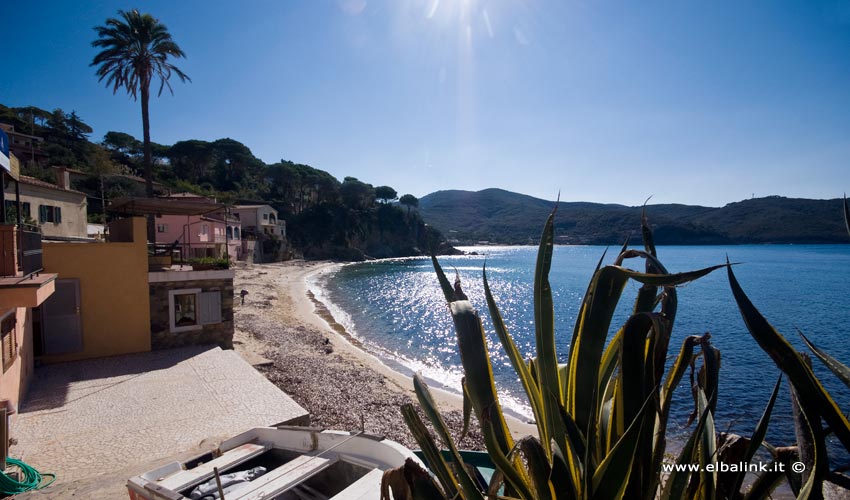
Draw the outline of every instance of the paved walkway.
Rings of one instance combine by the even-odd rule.
[[[25,402],[11,432],[17,443],[9,453],[43,472],[55,472],[58,478],[54,485],[31,496],[57,498],[128,498],[124,485],[128,477],[145,472],[155,465],[168,462],[176,456],[213,448],[215,442],[256,426],[270,425],[306,418],[307,412],[242,359],[236,352],[213,347],[185,348],[39,367]]]

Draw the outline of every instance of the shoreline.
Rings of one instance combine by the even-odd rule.
[[[400,410],[401,404],[415,401],[412,378],[392,368],[370,352],[335,319],[326,305],[316,298],[308,283],[315,274],[326,272],[341,264],[330,262],[289,261],[283,263],[251,265],[238,269],[233,288],[249,289],[244,305],[234,306],[236,329],[234,344],[238,352],[248,352],[268,358],[273,365],[259,368],[262,373],[301,404],[310,412],[312,421],[322,427],[352,430],[364,427],[366,431],[385,435],[412,448],[418,448],[404,423]],[[429,384],[432,393],[456,440],[462,427],[463,398],[459,395]],[[511,415],[505,416],[514,437],[536,434],[536,426],[526,423]],[[483,449],[483,440],[472,417],[469,435],[457,444],[464,448]]]

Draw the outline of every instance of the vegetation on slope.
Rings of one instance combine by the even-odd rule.
[[[840,200],[808,200],[773,196],[732,203],[720,208],[674,204],[651,205],[655,240],[661,244],[791,243],[836,243],[845,241],[846,237],[841,223],[831,216],[840,204]],[[420,200],[420,210],[425,221],[441,231],[455,244],[472,244],[482,241],[504,244],[536,244],[539,237],[532,221],[544,219],[554,202],[497,189],[488,189],[477,192],[461,191],[441,191],[427,195]],[[633,221],[640,216],[642,207],[580,202],[560,202],[559,216],[554,228],[556,244],[616,244],[633,230]]]
[[[348,176],[341,182],[326,171],[284,160],[266,165],[247,146],[229,137],[213,141],[185,140],[171,145],[151,144],[153,180],[159,194],[185,191],[211,197],[226,203],[259,203],[272,205],[287,223],[288,235],[295,246],[309,258],[336,258],[355,260],[366,258],[420,255],[433,245],[444,252],[453,250],[443,245],[439,232],[426,227],[415,208],[419,200],[411,195],[403,195],[398,202],[397,192],[390,186],[375,186]],[[144,171],[144,147],[142,142],[127,133],[109,131],[98,144],[88,140],[92,130],[75,112],[67,113],[60,109],[49,112],[32,106],[16,108],[0,105],[0,122],[15,126],[15,131],[45,139],[37,145],[37,158],[22,158],[23,173],[50,182],[56,181],[53,166],[67,166],[88,174],[73,186],[90,196],[89,213],[93,221],[103,221],[102,201],[124,196],[145,196],[145,186],[137,180]]]

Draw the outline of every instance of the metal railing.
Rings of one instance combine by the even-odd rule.
[[[0,258],[0,277],[28,276],[43,270],[42,234],[37,227],[10,225],[2,225],[2,231],[0,231],[0,250],[2,254]]]
[[[20,267],[24,276],[26,276],[43,270],[43,260],[42,235],[40,231],[28,229],[21,227],[19,231]]]

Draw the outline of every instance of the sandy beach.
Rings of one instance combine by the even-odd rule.
[[[247,291],[244,305],[235,304],[235,349],[249,358],[258,355],[272,361],[271,365],[257,368],[270,380],[310,412],[312,425],[317,427],[350,430],[364,429],[368,432],[385,436],[412,448],[418,448],[401,417],[400,405],[415,400],[411,378],[393,370],[376,357],[357,346],[341,325],[335,322],[327,309],[315,299],[308,285],[308,277],[314,273],[327,271],[337,264],[326,262],[292,261],[272,264],[256,264],[237,269],[234,286],[237,296],[242,289]],[[457,440],[460,436],[462,425],[462,397],[432,387],[443,415]],[[470,432],[458,446],[468,449],[483,449],[483,440],[473,418]],[[535,427],[510,417],[509,425],[514,435],[523,436],[534,432]]]

